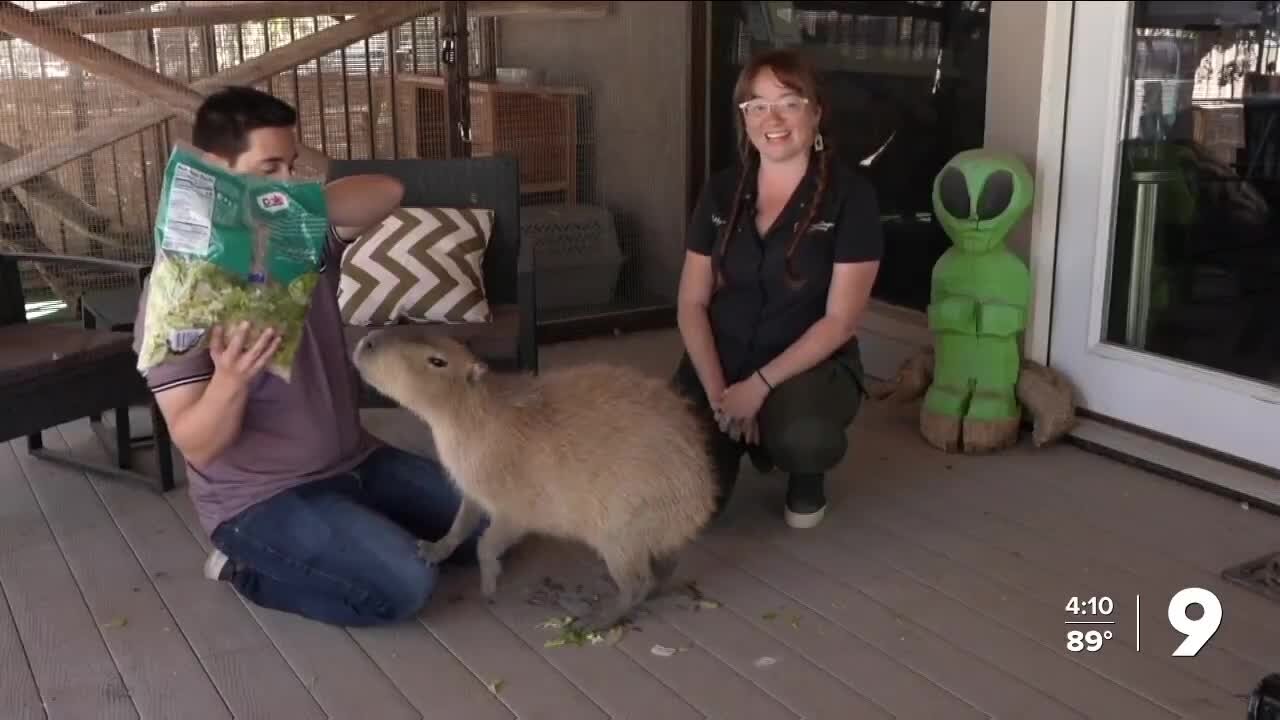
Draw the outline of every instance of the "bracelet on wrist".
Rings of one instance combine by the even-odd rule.
[[[757,369],[756,374],[765,384],[771,392],[774,388],[773,384],[764,376],[761,370]]]

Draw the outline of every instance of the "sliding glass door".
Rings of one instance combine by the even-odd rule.
[[[1276,2],[1076,2],[1059,216],[1050,360],[1076,383],[1088,410],[1262,466],[1280,468],[1280,187],[1280,44]]]

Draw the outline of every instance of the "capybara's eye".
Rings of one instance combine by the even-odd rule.
[[[437,356],[433,356],[429,358],[429,362],[434,366],[440,368],[446,367],[448,363],[445,359]]]

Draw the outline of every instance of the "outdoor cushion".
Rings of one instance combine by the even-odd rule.
[[[357,326],[381,326],[405,323],[486,323],[493,319],[483,278],[484,257],[493,233],[495,213],[491,210],[475,208],[401,207],[353,241],[343,253],[338,303],[345,323]]]

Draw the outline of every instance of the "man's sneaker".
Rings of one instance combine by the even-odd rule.
[[[785,520],[790,527],[801,529],[812,528],[820,524],[824,517],[827,505],[824,490],[824,476],[820,474],[795,474],[790,477],[787,492],[785,514]]]
[[[228,556],[219,550],[214,548],[205,561],[203,568],[203,574],[207,579],[217,581],[225,579],[223,574],[227,572]]]

